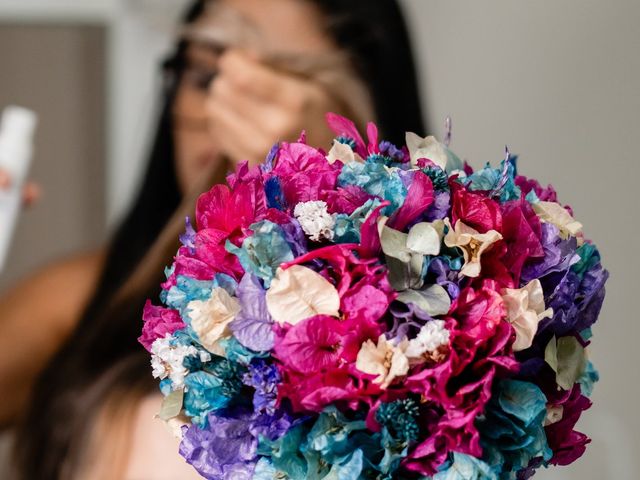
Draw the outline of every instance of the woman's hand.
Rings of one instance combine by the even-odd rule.
[[[295,141],[303,129],[307,131],[309,144],[329,148],[333,135],[325,124],[325,113],[340,108],[323,87],[310,80],[278,71],[264,64],[246,52],[230,49],[219,59],[219,74],[212,83],[207,103],[207,112],[210,118],[212,132],[222,152],[234,162],[249,160],[252,165],[263,161],[271,146],[277,141]]]
[[[26,206],[31,206],[38,201],[41,196],[41,189],[38,184],[32,182],[28,182],[23,188],[22,199],[23,197],[23,204]],[[5,190],[11,187],[11,178],[9,174],[4,170],[0,168],[0,190]]]

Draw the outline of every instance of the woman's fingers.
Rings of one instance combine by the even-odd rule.
[[[1,169],[0,170],[0,189],[6,189],[10,187],[11,185],[11,179],[9,174],[5,171]]]
[[[40,199],[42,195],[42,191],[40,187],[37,183],[33,182],[29,182],[23,187],[22,200],[24,206],[29,207],[36,203]],[[0,169],[0,189],[9,189],[12,184],[12,180],[10,175],[4,170]]]
[[[265,154],[275,141],[295,141],[303,129],[313,132],[314,138],[310,139],[320,145],[330,143],[331,133],[325,125],[324,114],[337,108],[330,96],[319,84],[292,74],[274,70],[244,52],[228,51],[221,60],[220,72],[211,86],[207,106],[212,132],[221,148],[235,162],[247,159],[254,163],[262,161]]]
[[[28,182],[25,186],[23,190],[23,204],[28,207],[32,206],[39,201],[42,195],[42,189],[37,183],[33,182]]]
[[[286,105],[290,98],[287,91],[291,86],[291,75],[279,72],[262,63],[248,52],[232,49],[224,53],[220,59],[219,64],[220,75],[227,76],[237,89],[250,96],[260,98],[266,101],[280,103]]]

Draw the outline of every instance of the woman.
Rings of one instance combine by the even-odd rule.
[[[148,439],[143,438],[149,456],[145,460],[137,432],[151,433],[142,399],[155,388],[150,375],[147,355],[137,344],[142,306],[146,298],[157,299],[163,266],[169,264],[177,236],[171,226],[159,235],[169,217],[184,200],[177,219],[194,203],[195,193],[220,179],[226,164],[246,158],[257,163],[275,139],[293,140],[304,125],[313,135],[310,144],[328,144],[330,136],[323,126],[323,112],[333,109],[350,116],[363,102],[349,105],[350,95],[340,91],[340,87],[322,75],[306,74],[296,67],[284,68],[273,52],[307,58],[344,53],[351,59],[345,74],[364,87],[384,138],[401,143],[405,129],[423,132],[413,64],[404,23],[394,0],[219,0],[215,2],[197,2],[186,17],[187,30],[168,66],[166,99],[145,183],[137,202],[115,236],[103,260],[98,256],[82,283],[98,285],[79,296],[76,306],[88,303],[78,323],[68,320],[67,340],[38,380],[15,447],[22,479],[83,478],[160,478],[152,468],[163,464],[162,447],[151,451]],[[203,40],[216,14],[206,8],[208,4],[223,5],[261,32],[265,51],[246,49],[246,39],[229,38],[224,50]],[[141,426],[137,431],[130,426],[133,421]]]

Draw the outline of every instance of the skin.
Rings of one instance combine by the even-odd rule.
[[[185,193],[196,183],[202,171],[213,166],[226,169],[245,159],[255,164],[261,161],[275,140],[295,141],[303,127],[309,132],[308,143],[315,145],[329,145],[332,137],[324,122],[324,111],[341,111],[327,92],[313,82],[267,66],[256,52],[230,48],[221,55],[200,46],[191,46],[187,54],[190,63],[203,68],[218,70],[218,74],[207,90],[182,83],[177,95],[174,111],[176,118],[176,168],[179,185]],[[28,399],[31,386],[37,375],[74,328],[93,290],[102,267],[104,249],[58,262],[43,269],[0,296],[0,392],[12,392],[0,401],[0,427],[8,427],[15,423]],[[302,54],[330,52],[337,48],[321,29],[320,14],[313,5],[299,0],[219,0],[246,17],[260,29],[271,50]],[[165,451],[176,452],[175,444],[170,435],[165,435],[166,443],[153,449],[157,454],[145,456],[155,460],[163,458],[170,468],[184,468],[184,479],[193,471],[176,455],[164,455]],[[141,409],[136,421],[135,445],[145,445],[144,432],[154,432],[146,407]],[[134,447],[130,454],[134,460],[141,452]],[[154,396],[152,401],[157,408],[159,398]]]

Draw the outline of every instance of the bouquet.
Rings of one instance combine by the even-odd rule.
[[[165,398],[159,415],[181,436],[180,453],[205,479],[527,479],[541,466],[570,464],[584,453],[589,437],[574,430],[598,376],[585,351],[604,298],[606,276],[597,248],[585,238],[569,207],[558,203],[555,191],[517,173],[516,158],[508,153],[499,165],[474,171],[441,142],[408,133],[403,147],[379,140],[376,125],[368,124],[365,141],[350,120],[328,113],[327,120],[337,136],[328,152],[306,145],[304,132],[298,142],[275,144],[260,167],[242,164],[227,180],[199,197],[195,211],[195,229],[188,218],[180,247],[162,285],[161,306],[146,302],[141,342],[151,354],[151,364]]]

